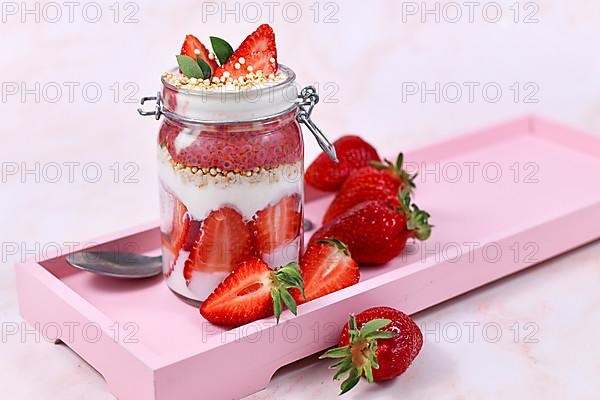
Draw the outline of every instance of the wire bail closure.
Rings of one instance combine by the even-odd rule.
[[[319,97],[314,86],[306,86],[301,91],[298,104],[299,110],[296,118],[298,122],[304,124],[314,136],[321,149],[324,151],[333,162],[338,163],[336,151],[333,145],[311,119],[311,114],[315,105],[319,102]]]
[[[137,109],[138,113],[143,116],[147,116],[154,115],[156,120],[159,120],[162,113],[162,101],[160,92],[157,92],[156,96],[148,96],[140,98],[140,105],[144,105],[145,102],[155,100],[155,109],[151,111],[147,111],[140,108]]]

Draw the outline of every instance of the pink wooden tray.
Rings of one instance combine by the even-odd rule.
[[[528,117],[493,128],[449,140],[405,154],[410,168],[418,167],[420,174],[416,202],[431,213],[431,221],[435,226],[431,239],[423,244],[410,246],[404,255],[384,266],[364,268],[359,284],[300,306],[297,318],[286,311],[279,325],[268,319],[230,330],[220,329],[203,320],[197,309],[183,303],[168,290],[161,277],[139,282],[121,281],[94,275],[68,267],[65,262],[66,251],[42,262],[29,261],[17,265],[17,281],[21,313],[25,320],[36,325],[49,340],[62,341],[85,359],[105,377],[111,390],[119,399],[194,400],[199,398],[230,399],[250,394],[266,386],[274,372],[282,366],[331,346],[350,313],[375,305],[391,305],[412,314],[596,239],[600,236],[600,140],[541,119]],[[156,223],[94,240],[103,249],[131,250],[158,255],[159,236]],[[308,190],[305,215],[314,222],[319,221],[330,199],[328,195]]]

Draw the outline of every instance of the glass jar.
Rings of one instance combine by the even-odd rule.
[[[250,256],[260,257],[273,269],[298,260],[303,246],[303,141],[299,122],[305,123],[317,137],[319,144],[335,158],[333,147],[310,120],[310,113],[318,98],[314,88],[308,87],[298,97],[293,70],[280,65],[283,78],[279,82],[244,90],[201,91],[178,88],[163,79],[162,93],[141,101],[156,100],[156,109],[152,111],[137,110],[143,115],[165,115],[158,134],[158,167],[161,215],[160,224],[163,270],[168,286],[177,294],[193,302],[203,301],[239,262]]]

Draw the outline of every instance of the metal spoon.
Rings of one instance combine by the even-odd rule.
[[[162,256],[147,256],[135,253],[111,251],[84,251],[70,254],[66,258],[67,263],[76,268],[98,274],[112,277],[125,278],[146,278],[156,276],[162,273]],[[305,231],[309,231],[315,228],[310,220],[304,219],[304,225]]]
[[[122,278],[146,278],[156,276],[162,273],[162,256],[156,256],[152,257],[133,253],[109,251],[84,251],[71,254],[66,257],[66,261],[74,267],[83,270],[106,276]]]

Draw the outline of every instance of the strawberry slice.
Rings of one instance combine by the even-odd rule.
[[[258,52],[270,51],[275,52],[274,57],[277,57],[276,50],[275,35],[273,30],[269,24],[262,24],[251,34],[244,40],[232,55],[233,56],[241,56]]]
[[[263,51],[251,53],[237,57],[233,54],[226,64],[222,65],[214,74],[214,76],[220,78],[226,70],[232,79],[236,79],[240,77],[244,77],[251,72],[256,73],[260,70],[264,76],[277,73],[278,65],[276,59],[276,52],[272,51]],[[244,58],[244,64],[240,63],[240,58]]]
[[[310,245],[300,261],[300,267],[304,285],[305,298],[301,296],[300,291],[296,289],[292,289],[291,293],[298,304],[318,298],[355,284],[359,282],[360,274],[358,264],[352,259],[348,250],[345,244],[335,239],[316,241],[314,244]]]
[[[200,40],[196,37],[194,35],[188,34],[185,38],[184,42],[181,49],[181,55],[185,55],[190,57],[194,59],[200,58],[206,62],[209,66],[213,74],[217,70],[218,66],[214,56],[210,59],[208,49],[204,46]]]
[[[289,243],[300,235],[301,222],[301,199],[299,194],[295,193],[283,198],[276,203],[268,206],[264,209],[257,212],[251,223],[259,254],[264,255],[269,254],[279,247]]]
[[[164,275],[168,276],[171,274],[174,268],[180,250],[188,251],[190,250],[199,229],[199,225],[198,221],[192,220],[185,205],[174,197],[174,206],[170,232],[162,232],[161,237],[161,242],[162,246],[168,249],[174,255],[173,260],[169,269]]]
[[[176,254],[182,246],[184,239],[189,227],[190,218],[185,205],[178,200],[174,198],[172,200],[174,204],[169,230],[166,232],[161,232],[161,245]]]
[[[226,70],[230,75],[234,80],[251,72],[263,71],[263,75],[268,75],[271,73],[276,73],[278,68],[277,63],[277,54],[274,31],[268,24],[262,24],[251,34],[246,38],[234,52],[226,63],[220,67],[214,74],[215,77],[221,77]],[[247,67],[252,66],[251,71]]]
[[[201,315],[211,323],[224,326],[239,326],[275,314],[278,322],[284,304],[296,315],[296,304],[287,289],[294,288],[302,291],[302,280],[296,263],[292,263],[275,271],[271,270],[265,262],[255,257],[250,257],[239,264],[233,272],[227,276],[203,303],[200,309]]]
[[[192,271],[217,272],[229,272],[242,260],[254,254],[254,248],[251,233],[242,216],[235,210],[229,207],[225,207],[211,212],[203,222],[192,249],[189,257],[184,266],[184,276],[188,284],[192,278]]]

